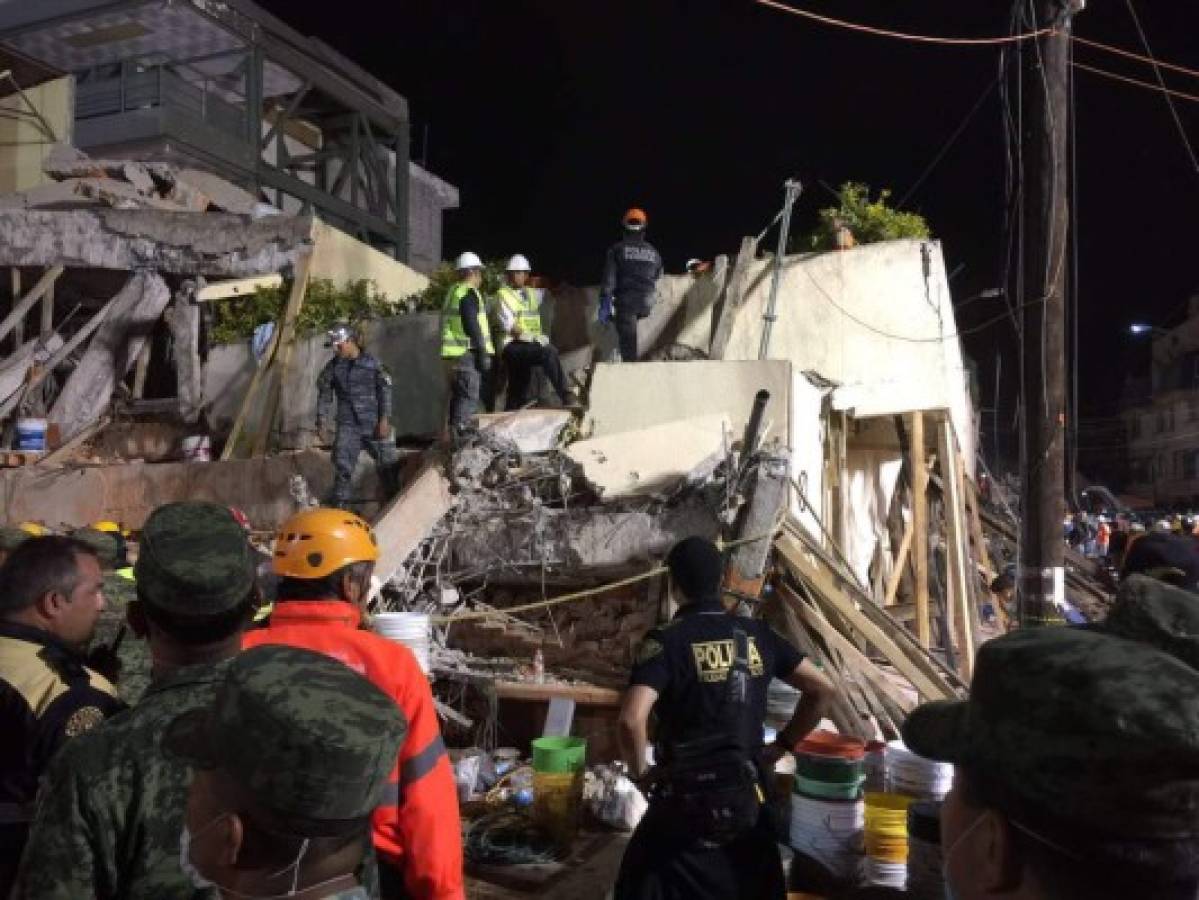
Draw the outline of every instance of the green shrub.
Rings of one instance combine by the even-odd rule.
[[[884,189],[879,192],[877,200],[871,200],[871,188],[866,184],[846,181],[838,192],[839,204],[819,210],[820,223],[808,240],[810,250],[830,250],[836,248],[836,232],[839,225],[847,227],[858,244],[901,239],[927,239],[932,235],[926,220],[919,214],[896,210],[886,205],[892,191]]]
[[[362,279],[339,286],[329,279],[310,279],[300,313],[297,328],[302,336],[324,331],[338,321],[358,322],[367,319],[393,315],[407,310],[403,302],[392,302],[379,292],[373,281]],[[292,285],[286,282],[277,288],[259,289],[255,294],[247,297],[214,302],[210,341],[216,344],[238,342],[249,338],[258,325],[281,319]]]

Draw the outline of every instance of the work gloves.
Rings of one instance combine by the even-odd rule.
[[[612,296],[600,296],[599,303],[598,318],[599,324],[605,324],[612,321],[614,313]]]

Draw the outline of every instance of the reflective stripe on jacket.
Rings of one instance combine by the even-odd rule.
[[[460,315],[460,302],[471,290],[478,291],[462,281],[452,287],[447,294],[441,317],[441,358],[457,358],[472,349],[470,337]],[[480,293],[478,309],[478,322],[485,344],[485,351],[490,355],[494,355],[494,348],[490,334],[484,304]]]
[[[247,633],[243,642],[246,648],[263,644],[283,644],[318,651],[349,665],[395,699],[408,721],[409,730],[386,789],[383,803],[373,815],[373,839],[379,857],[403,871],[406,889],[413,900],[460,900],[464,898],[463,859],[458,801],[452,770],[441,736],[429,682],[409,649],[360,628],[361,614],[355,606],[336,600],[277,601],[267,628]]]

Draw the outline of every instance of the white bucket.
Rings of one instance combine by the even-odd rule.
[[[183,459],[188,462],[211,462],[211,438],[206,435],[197,435],[183,438],[181,446]]]
[[[842,879],[855,880],[862,861],[862,845],[865,822],[865,806],[863,800],[847,801],[821,800],[796,794],[791,797],[790,847],[817,860]]]
[[[889,791],[925,800],[942,800],[952,787],[954,772],[953,765],[923,758],[913,753],[899,740],[888,742],[884,753],[887,787]]]
[[[431,636],[429,615],[422,613],[400,612],[386,612],[377,614],[373,618],[373,628],[379,635],[406,646],[415,656],[422,670],[426,675],[430,672]]]
[[[15,451],[45,453],[48,424],[46,418],[22,418],[17,420],[16,424]]]

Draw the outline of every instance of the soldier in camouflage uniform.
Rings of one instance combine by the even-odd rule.
[[[325,655],[288,646],[266,645],[247,650],[230,665],[212,703],[206,709],[190,711],[172,723],[163,742],[166,750],[188,761],[196,770],[188,797],[185,824],[179,844],[180,862],[197,886],[214,885],[229,898],[290,896],[303,900],[366,900],[368,894],[355,875],[370,848],[370,814],[380,803],[408,727],[393,699],[347,666]]]
[[[1012,900],[1194,899],[1199,893],[1199,676],[1196,669],[1194,596],[1139,578],[1141,593],[1123,597],[1120,613],[1099,627],[1027,629],[990,641],[979,650],[969,700],[928,703],[913,711],[901,730],[907,746],[919,755],[955,764],[955,783],[941,810],[941,831],[947,895],[966,900],[1003,897]]]
[[[334,347],[336,354],[325,366],[318,378],[317,432],[324,434],[329,422],[335,397],[337,402],[337,424],[332,453],[335,477],[329,505],[348,509],[352,474],[363,449],[376,461],[382,487],[389,498],[397,492],[398,457],[390,423],[392,405],[391,376],[377,359],[361,349],[354,331],[348,325],[338,325],[329,331],[327,345]]]
[[[14,896],[20,898],[122,897],[126,900],[192,900],[210,895],[197,891],[179,868],[179,839],[188,780],[186,765],[162,752],[159,743],[169,721],[183,711],[204,707],[211,701],[257,605],[252,555],[245,532],[225,507],[199,502],[170,503],[155,510],[144,526],[136,568],[137,596],[127,611],[130,627],[137,636],[149,639],[154,675],[145,696],[135,708],[81,737],[56,758],[47,774]]]

